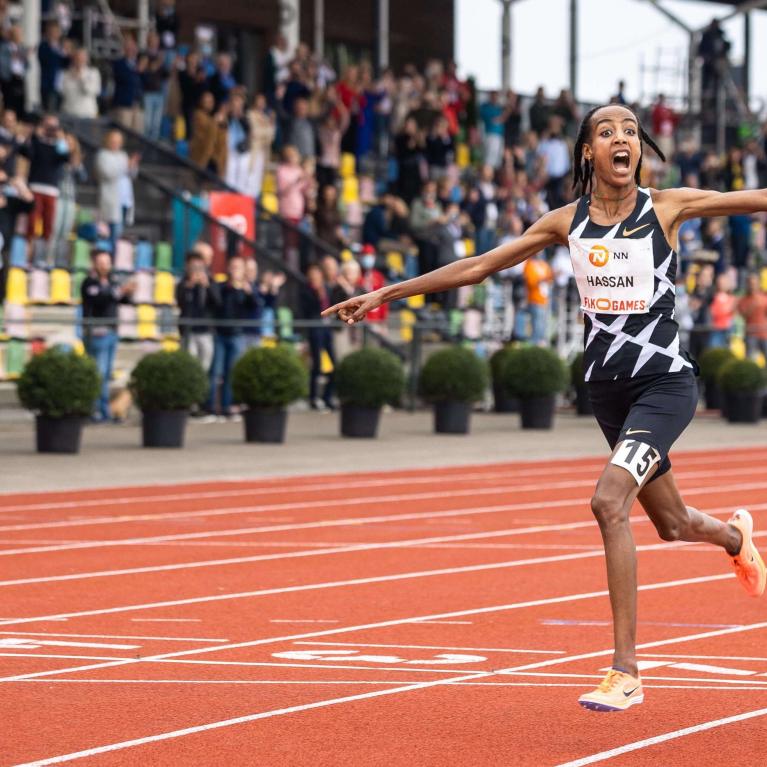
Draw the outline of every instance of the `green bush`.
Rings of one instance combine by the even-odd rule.
[[[711,383],[716,382],[719,373],[722,367],[727,363],[736,359],[736,357],[730,349],[725,347],[717,347],[705,350],[700,356],[698,362],[700,369],[700,377],[707,383]]]
[[[18,396],[24,407],[37,413],[53,418],[61,418],[67,416],[88,416],[99,393],[101,384],[98,370],[93,358],[54,348],[34,356],[28,363],[17,383]]]
[[[386,404],[398,404],[405,386],[405,375],[403,365],[395,355],[383,349],[368,347],[347,355],[337,367],[334,379],[339,400],[344,404],[370,408],[379,408]]]
[[[139,407],[143,412],[185,410],[204,401],[208,391],[208,381],[205,372],[197,359],[186,352],[180,351],[161,351],[150,354],[141,359],[132,372],[129,387]]]
[[[765,387],[765,372],[757,363],[747,359],[742,360],[734,359],[728,362],[720,369],[717,380],[720,387],[724,392],[739,393],[758,393]]]
[[[569,367],[570,375],[570,379],[573,385],[577,387],[585,384],[584,352],[578,352],[571,362]]]
[[[537,347],[523,347],[515,350],[504,367],[503,385],[510,396],[525,399],[553,395],[563,391],[567,386],[569,378],[568,368],[555,352],[549,349]]]
[[[232,388],[235,400],[251,408],[282,408],[308,395],[308,377],[306,368],[292,347],[282,345],[273,348],[263,347],[250,349],[235,364],[232,375]]]
[[[473,402],[482,399],[488,383],[488,365],[469,349],[459,346],[454,346],[437,351],[429,357],[421,371],[419,381],[419,395],[428,402]]]

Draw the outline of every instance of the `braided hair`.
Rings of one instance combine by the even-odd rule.
[[[608,105],[601,105],[593,108],[586,113],[581,124],[574,147],[573,156],[573,189],[578,188],[580,197],[590,192],[592,188],[594,166],[591,160],[583,160],[583,146],[591,138],[591,120],[596,112]],[[628,107],[623,107],[633,114],[637,122],[640,140],[648,145],[664,163],[666,159],[664,154],[642,126],[638,116]],[[641,153],[635,173],[635,183],[640,184],[642,161]]]

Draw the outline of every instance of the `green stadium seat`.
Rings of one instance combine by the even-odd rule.
[[[81,286],[88,273],[82,270],[78,270],[73,273],[71,283],[71,297],[74,302],[81,302]]]
[[[171,244],[167,242],[158,242],[155,249],[155,270],[168,272],[172,271],[173,265],[173,256]]]
[[[79,239],[74,241],[73,252],[73,258],[72,262],[73,270],[83,270],[88,271],[91,266],[91,257],[90,259],[91,245],[87,241]]]
[[[279,327],[279,335],[282,340],[290,340],[294,337],[293,318],[293,313],[289,307],[279,307],[277,310],[277,319]]]
[[[5,373],[7,378],[18,378],[22,372],[26,363],[27,357],[27,345],[26,341],[11,339],[6,346],[5,367]]]

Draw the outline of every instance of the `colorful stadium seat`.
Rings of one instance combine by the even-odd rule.
[[[23,237],[17,235],[13,237],[11,244],[9,262],[12,267],[26,268],[28,265],[28,241]]]
[[[135,306],[128,304],[122,304],[118,306],[118,323],[117,332],[120,339],[127,340],[133,340],[137,338],[137,311]]]
[[[386,254],[386,260],[387,268],[398,276],[403,276],[405,271],[404,259],[402,253],[396,251],[392,251]]]
[[[125,240],[118,240],[116,244],[116,249],[114,261],[114,268],[116,271],[129,272],[134,272],[134,248],[132,242]]]
[[[147,271],[139,271],[134,274],[135,286],[133,294],[133,299],[136,304],[151,304],[154,300],[154,284],[153,275]]]
[[[5,323],[5,331],[6,335],[12,338],[26,338],[28,334],[27,325],[27,314],[24,306],[19,304],[14,304],[6,302],[4,315]]]
[[[406,301],[408,308],[415,310],[423,308],[425,305],[425,295],[418,295],[412,296],[406,299]]]
[[[136,336],[141,340],[154,340],[158,338],[157,319],[157,313],[155,307],[147,304],[141,304],[136,307],[137,313],[137,319],[138,323]]]
[[[23,370],[27,360],[27,342],[11,338],[6,347],[5,364],[5,371],[6,377],[14,379],[19,377]]]
[[[269,213],[277,214],[279,210],[279,203],[277,195],[271,192],[263,191],[261,199],[261,204],[264,210]]]
[[[466,169],[470,164],[471,160],[469,146],[464,143],[459,143],[456,148],[456,163],[460,169]]]
[[[164,271],[168,272],[172,271],[173,265],[173,256],[171,244],[167,242],[158,242],[155,251],[155,268],[159,271]]]
[[[355,156],[350,153],[343,153],[341,157],[340,175],[342,179],[346,179],[354,177],[356,173],[356,163]]]
[[[90,251],[91,249],[90,243],[81,239],[77,239],[74,243],[72,266],[73,270],[79,270],[88,271],[91,267]]]
[[[172,306],[175,302],[175,281],[172,274],[167,271],[158,271],[155,275],[154,292],[154,303],[156,304]]]
[[[290,340],[294,337],[293,320],[293,314],[290,308],[286,307],[278,307],[277,312],[277,319],[279,327],[279,335],[282,340]]]
[[[6,289],[6,301],[9,303],[22,306],[27,304],[28,300],[28,289],[27,272],[23,269],[17,267],[13,267],[8,270]]]
[[[401,340],[405,343],[410,343],[413,339],[413,327],[416,322],[416,315],[411,311],[407,309],[400,310],[399,316],[401,325],[400,328],[400,334]]]
[[[81,301],[81,286],[87,275],[86,271],[78,270],[73,272],[71,284],[71,297],[73,302],[78,303]]]
[[[47,304],[50,299],[50,273],[45,269],[33,268],[30,273],[28,279],[28,298],[31,303],[40,304]]]
[[[50,254],[48,243],[42,239],[36,239],[31,242],[30,252],[32,265],[36,267],[46,267],[49,262],[49,252]]]
[[[353,177],[344,178],[342,184],[342,202],[346,205],[359,202],[359,185],[357,177]]]
[[[141,240],[136,244],[135,251],[135,270],[151,270],[153,267],[153,250],[151,244],[145,240]]]

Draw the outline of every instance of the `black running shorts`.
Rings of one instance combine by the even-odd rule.
[[[661,459],[659,468],[650,481],[656,479],[671,469],[671,463],[668,456],[671,447],[690,423],[695,413],[698,401],[698,390],[697,381],[692,371],[686,371],[611,381],[594,381],[587,384],[590,398],[597,421],[611,449],[625,439],[633,439],[649,445],[659,452]]]

